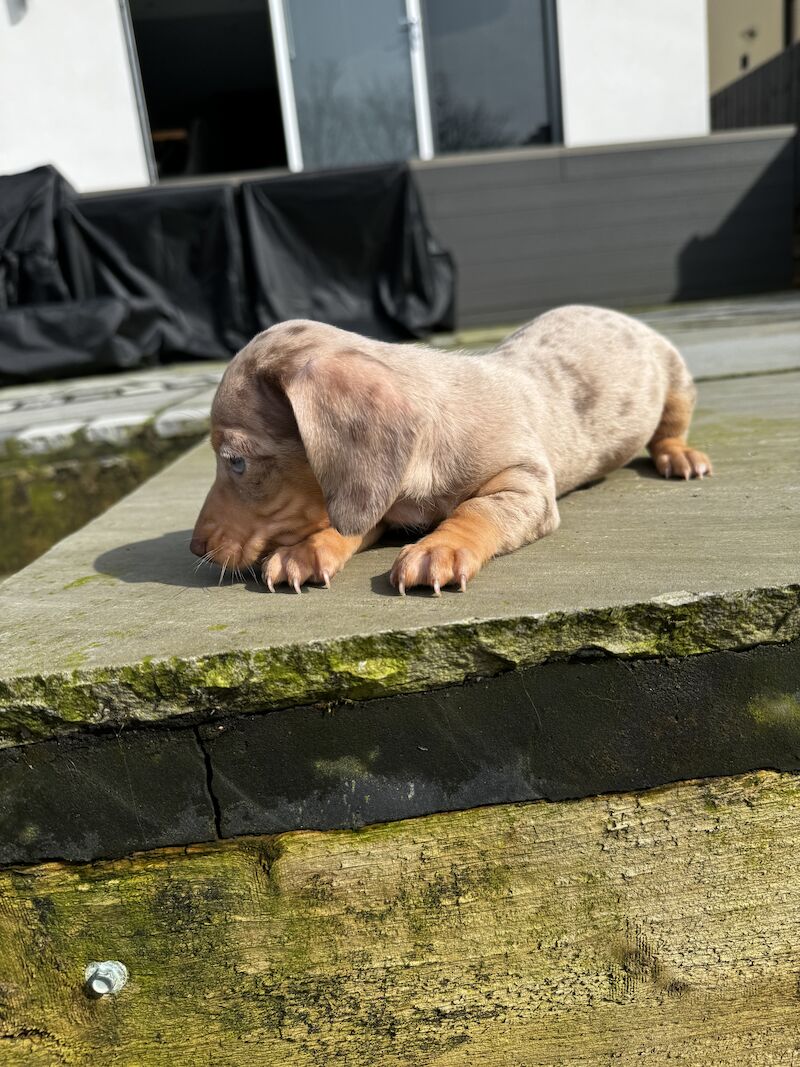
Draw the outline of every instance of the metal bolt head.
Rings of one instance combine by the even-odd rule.
[[[128,980],[128,971],[125,965],[118,961],[105,961],[101,962],[93,961],[87,965],[84,976],[87,990],[92,995],[98,997],[110,994],[116,994],[124,987]]]

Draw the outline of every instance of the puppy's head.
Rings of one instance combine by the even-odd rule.
[[[369,352],[372,342],[321,323],[298,321],[279,324],[258,335],[235,357],[224,374],[211,408],[212,444],[217,456],[217,475],[195,524],[191,551],[232,567],[249,566],[277,546],[294,544],[330,524],[344,535],[365,534],[381,519],[395,499],[412,454],[416,430],[414,406],[397,373]]]

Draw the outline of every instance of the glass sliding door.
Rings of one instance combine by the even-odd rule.
[[[290,64],[298,137],[304,170],[408,159],[419,154],[411,58],[412,36],[418,28],[408,19],[405,0],[283,0],[285,38]]]
[[[548,0],[422,0],[435,149],[437,153],[552,142],[560,138],[555,85],[555,37],[552,6]]]

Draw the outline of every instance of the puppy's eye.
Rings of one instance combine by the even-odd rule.
[[[230,468],[234,473],[239,474],[243,473],[246,467],[246,461],[244,457],[238,456],[229,456],[228,461]]]

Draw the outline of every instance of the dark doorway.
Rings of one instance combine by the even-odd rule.
[[[257,170],[286,166],[287,161],[267,0],[128,0],[159,178]]]

